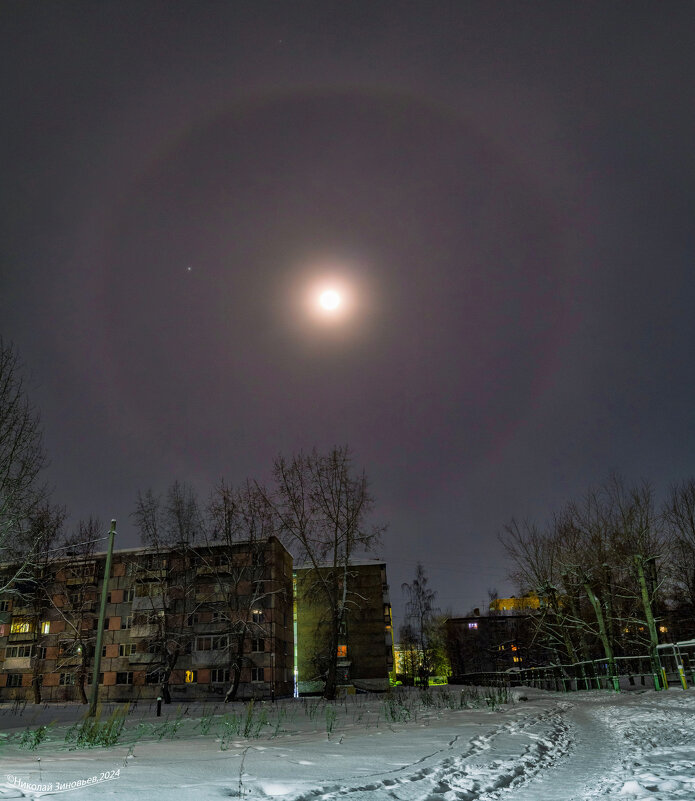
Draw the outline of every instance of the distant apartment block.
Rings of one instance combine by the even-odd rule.
[[[347,574],[348,590],[346,594],[345,620],[340,632],[338,648],[338,684],[349,689],[383,691],[389,687],[389,675],[393,669],[393,641],[391,607],[385,563],[367,560],[350,564]],[[297,686],[299,694],[321,693],[327,653],[329,608],[319,586],[321,581],[332,581],[341,589],[344,578],[340,569],[322,567],[318,571],[305,567],[295,568],[296,602]]]

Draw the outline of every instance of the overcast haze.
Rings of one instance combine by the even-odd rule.
[[[1,108],[0,333],[15,344],[28,369],[31,397],[42,413],[55,496],[76,519],[92,514],[118,520],[118,546],[138,544],[130,515],[138,489],[164,490],[174,478],[193,483],[204,495],[221,476],[236,484],[249,475],[267,481],[275,454],[347,444],[369,476],[377,502],[375,520],[390,524],[379,555],[386,559],[396,611],[401,607],[400,587],[422,559],[442,607],[461,613],[486,603],[488,588],[512,592],[497,534],[512,516],[546,518],[559,504],[618,470],[629,480],[651,479],[659,491],[692,474],[695,209],[695,7],[690,3],[61,3],[5,2],[0,9]],[[352,298],[342,319],[324,320],[307,304],[307,293],[336,280]]]

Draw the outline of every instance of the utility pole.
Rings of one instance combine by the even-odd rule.
[[[109,541],[102,588],[101,600],[94,659],[94,664],[90,705],[88,717],[94,717],[96,714],[98,695],[100,667],[103,636],[103,630],[108,592],[114,539],[116,531],[116,520],[112,519],[109,534]]]

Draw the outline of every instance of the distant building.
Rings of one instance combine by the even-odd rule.
[[[99,700],[126,700],[158,696],[164,659],[175,653],[168,687],[175,698],[218,698],[230,688],[232,655],[242,650],[238,698],[290,695],[293,690],[292,557],[277,538],[271,537],[264,541],[226,546],[192,546],[155,551],[145,548],[114,551],[109,581],[99,680]],[[38,682],[43,701],[81,700],[79,684],[91,684],[100,601],[104,579],[106,554],[53,560],[31,578],[0,598],[0,700],[33,697],[33,685]]]
[[[386,574],[386,565],[382,562],[364,561],[350,564],[348,574],[348,599],[345,623],[340,633],[338,649],[338,685],[364,690],[386,690],[389,685],[389,675],[393,669],[393,640],[390,597]],[[300,694],[321,692],[324,684],[323,675],[326,658],[327,631],[330,611],[325,600],[316,589],[317,578],[316,571],[310,568],[300,567],[295,569],[297,676],[297,689]],[[332,568],[321,567],[322,578],[332,577]],[[342,576],[336,576],[335,581],[342,582]]]
[[[535,628],[531,613],[522,614],[509,609],[483,616],[476,608],[473,615],[451,618],[445,622],[447,650],[451,666],[451,672],[454,677],[468,673],[497,672],[515,668],[530,667],[540,663],[540,657],[533,638]]]
[[[489,609],[491,614],[510,613],[532,613],[540,608],[540,598],[534,593],[530,593],[519,597],[514,596],[507,598],[497,598],[490,602]]]

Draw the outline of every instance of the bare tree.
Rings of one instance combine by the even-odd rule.
[[[191,567],[192,546],[196,535],[203,525],[197,499],[192,489],[176,481],[169,489],[164,500],[153,494],[151,490],[139,495],[133,515],[140,530],[142,542],[150,551],[133,562],[132,569],[137,572],[132,610],[134,633],[141,631],[146,634],[139,645],[154,655],[147,676],[158,679],[165,704],[171,702],[169,682],[180,655],[190,648],[194,634],[191,621],[199,603],[195,596],[195,582]]]
[[[40,479],[40,474],[46,463],[41,426],[38,414],[29,401],[25,393],[21,367],[15,349],[0,339],[0,562],[13,565],[12,570],[5,570],[0,577],[0,592],[14,592],[14,579],[30,575],[30,563],[39,542],[34,538],[35,530],[31,522],[47,499],[47,489]]]
[[[213,581],[208,590],[208,599],[202,608],[213,613],[213,621],[221,628],[217,643],[222,645],[218,650],[229,672],[229,683],[224,702],[234,701],[237,696],[242,670],[247,665],[254,665],[254,657],[263,662],[266,645],[271,645],[271,626],[264,609],[271,607],[273,595],[288,591],[269,579],[270,574],[266,564],[266,550],[269,537],[274,534],[275,522],[271,507],[266,502],[267,493],[249,482],[236,491],[221,481],[212,493],[208,509],[209,522],[206,535],[206,545],[215,547],[198,548],[196,552],[201,567]]]
[[[295,554],[311,570],[304,582],[304,590],[321,599],[326,611],[326,635],[322,651],[325,677],[324,698],[331,699],[336,696],[340,638],[350,612],[359,608],[364,601],[352,588],[350,566],[352,559],[372,549],[378,541],[383,529],[375,526],[367,527],[366,520],[374,505],[374,500],[369,492],[366,474],[354,474],[351,455],[347,447],[337,447],[326,453],[297,454],[288,461],[280,455],[274,465],[275,491],[265,496],[276,517],[278,530]]]
[[[45,601],[52,610],[51,618],[62,621],[62,631],[59,636],[56,669],[71,677],[67,680],[76,686],[81,703],[88,703],[85,686],[93,660],[96,637],[98,585],[99,580],[98,565],[95,557],[97,541],[103,536],[101,522],[96,518],[79,521],[76,531],[64,539],[60,560],[52,565],[50,573],[52,581],[44,587]]]
[[[415,642],[420,655],[419,674],[420,681],[424,687],[429,687],[429,678],[434,672],[437,650],[436,628],[435,624],[439,610],[435,606],[436,592],[429,588],[426,574],[422,564],[417,562],[415,576],[411,583],[403,583],[402,588],[407,598],[405,616],[407,625],[401,631],[401,638]]]
[[[667,526],[672,550],[671,568],[674,582],[677,603],[684,606],[686,613],[692,616],[695,611],[695,479],[691,478],[671,487],[663,511],[664,520]]]

